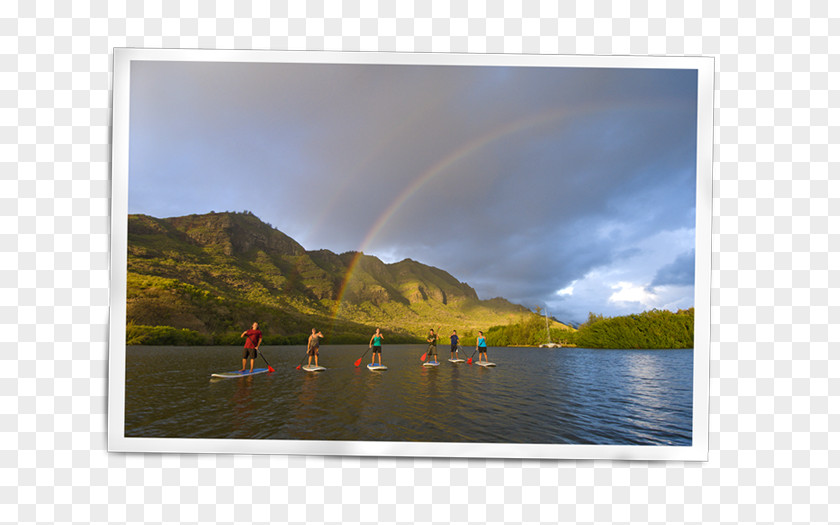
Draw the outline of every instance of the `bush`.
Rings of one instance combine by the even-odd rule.
[[[573,338],[577,346],[591,348],[663,349],[693,348],[694,336],[694,308],[674,313],[666,310],[654,310],[642,313],[612,318],[605,318],[599,315],[590,314],[589,320],[581,326]]]
[[[208,338],[196,331],[185,329],[179,329],[168,326],[152,326],[136,325],[130,322],[126,328],[126,345],[158,345],[177,346],[200,345],[208,344]]]

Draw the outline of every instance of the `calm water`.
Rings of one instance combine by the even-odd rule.
[[[304,346],[264,347],[260,349],[276,372],[249,377],[211,380],[211,373],[238,369],[241,365],[240,347],[127,347],[126,403],[126,437],[164,437],[459,442],[641,445],[691,445],[693,350],[624,350],[489,348],[489,359],[499,365],[495,369],[447,362],[449,347],[439,346],[440,367],[424,368],[419,360],[427,345],[386,345],[383,350],[384,373],[368,371],[369,352],[358,369],[353,364],[367,349],[367,345],[323,346],[319,363],[329,369],[315,374],[295,369],[305,356]],[[255,367],[266,367],[259,356]]]

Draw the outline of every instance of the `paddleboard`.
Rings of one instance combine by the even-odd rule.
[[[452,363],[460,363],[465,362],[465,360],[456,358],[457,359],[449,359],[448,361]]]
[[[487,367],[495,367],[496,365],[496,364],[491,362],[487,362],[481,361],[483,362],[476,362],[477,365]]]
[[[302,366],[302,369],[307,371],[314,372],[322,371],[326,370],[326,368],[321,366],[309,365],[304,365],[306,366]]]
[[[255,375],[263,373],[268,372],[268,368],[256,368],[252,370],[254,371],[249,370],[241,371],[236,371],[217,373],[212,374],[211,377],[224,378],[228,378],[241,377]]]
[[[383,365],[371,363],[367,365],[367,368],[372,371],[376,371],[387,370],[387,367]]]
[[[423,366],[439,366],[439,362],[435,361],[430,361],[423,363]]]

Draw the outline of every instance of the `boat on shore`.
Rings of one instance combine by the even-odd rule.
[[[551,341],[550,331],[549,326],[548,311],[546,307],[546,312],[545,317],[547,337],[547,342],[539,345],[539,348],[561,348],[564,346],[560,343],[555,343]]]

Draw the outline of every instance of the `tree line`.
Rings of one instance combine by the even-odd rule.
[[[605,349],[611,348],[630,349],[670,349],[693,348],[694,338],[694,308],[673,312],[662,310],[653,310],[625,316],[611,317],[590,313],[588,319],[576,330],[550,327],[550,341],[568,346]],[[194,330],[173,328],[168,326],[144,326],[128,322],[126,329],[126,344],[132,345],[241,345],[240,333],[229,332],[213,334],[203,334]],[[489,346],[536,346],[548,342],[549,337],[542,317],[533,314],[518,322],[489,328],[485,333]],[[349,331],[339,329],[324,343],[341,344],[363,344],[368,342],[371,334],[355,328]],[[266,333],[263,344],[272,345],[306,345],[307,334],[283,335],[273,335]],[[392,344],[419,343],[424,339],[403,334],[391,334],[388,341]],[[462,346],[475,345],[476,333],[471,330],[460,332]],[[441,342],[446,342],[449,333],[440,333]]]
[[[694,348],[694,307],[688,309],[671,312],[667,310],[652,310],[638,314],[609,318],[598,315],[590,314],[589,319],[579,329],[574,338],[576,346],[592,348],[671,349]]]
[[[126,326],[126,345],[137,345],[194,346],[217,345],[242,345],[241,331],[237,332],[225,332],[206,334],[195,330],[165,326],[156,326],[142,325],[129,321]],[[369,341],[374,329],[363,331],[358,328],[353,328],[349,330],[339,330],[335,332],[325,329],[326,336],[323,340],[323,344],[365,344]],[[287,335],[270,334],[261,323],[264,332],[263,345],[306,345],[309,334],[304,332]],[[389,333],[387,341],[391,344],[398,344],[419,343],[425,340],[421,337],[395,333]],[[244,325],[243,330],[249,327]]]
[[[674,312],[663,310],[652,310],[637,314],[614,317],[605,317],[599,314],[590,313],[588,320],[576,330],[550,328],[550,341],[566,345],[589,348],[606,349],[670,349],[693,348],[694,338],[694,308]],[[537,346],[549,341],[545,326],[538,318],[531,318],[522,322],[490,328],[487,332],[488,346]]]

